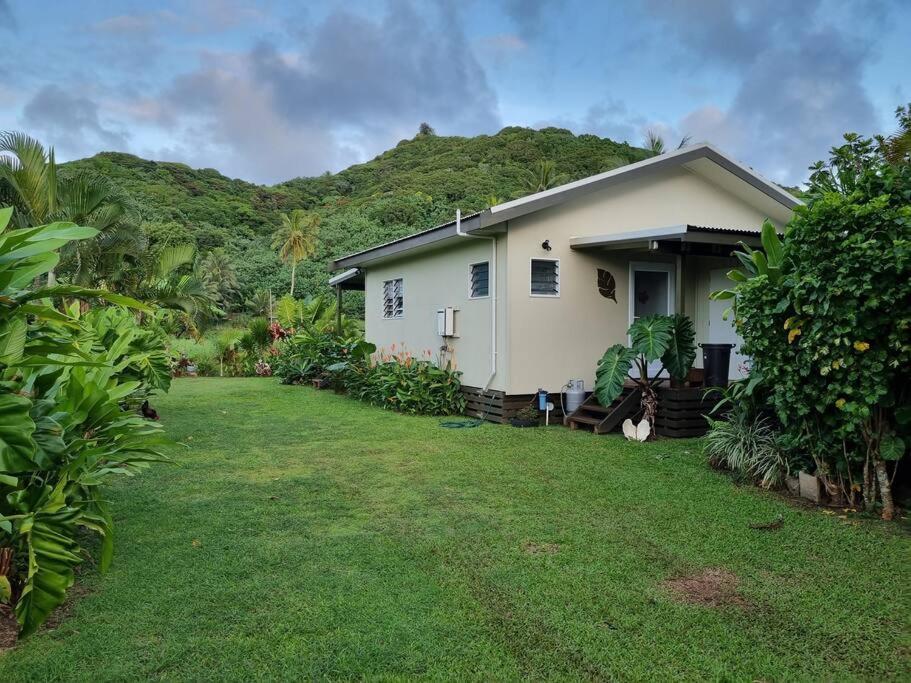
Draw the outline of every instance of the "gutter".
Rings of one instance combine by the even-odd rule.
[[[490,361],[491,371],[483,389],[486,393],[497,373],[497,251],[497,235],[487,236],[470,234],[462,231],[461,226],[461,211],[457,208],[455,225],[456,229],[455,235],[463,238],[491,240],[492,253],[489,271],[489,292],[491,304],[491,357]]]

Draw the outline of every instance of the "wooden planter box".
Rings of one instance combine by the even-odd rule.
[[[668,388],[658,388],[658,408],[655,427],[658,436],[675,437],[695,437],[702,436],[708,431],[708,424],[705,418],[719,399],[717,394],[710,394],[707,398],[705,387]]]

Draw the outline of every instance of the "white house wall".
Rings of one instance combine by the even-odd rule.
[[[470,264],[491,260],[491,241],[472,238],[454,238],[435,250],[366,268],[365,315],[365,337],[379,348],[388,351],[395,345],[396,351],[404,348],[417,357],[429,350],[436,360],[442,344],[447,344],[452,350],[444,356],[451,359],[454,367],[462,372],[462,383],[469,386],[483,387],[490,375],[491,361],[491,298],[470,299]],[[507,235],[499,235],[498,243],[497,289],[500,326],[498,343],[501,359],[505,356],[506,336],[505,269]],[[383,318],[383,281],[403,278],[404,298],[404,316],[400,318]],[[456,308],[455,321],[456,337],[445,340],[437,334],[437,311],[447,307]],[[502,362],[490,388],[505,391],[507,368]]]
[[[683,224],[758,230],[764,218],[763,212],[690,171],[679,168],[630,181],[579,199],[512,220],[508,225],[509,243],[506,272],[508,277],[508,382],[506,390],[509,394],[531,393],[540,387],[556,392],[570,378],[583,378],[590,389],[593,384],[596,364],[606,348],[614,343],[625,343],[629,319],[629,261],[674,261],[674,257],[601,251],[575,251],[569,248],[569,237],[606,234]],[[529,286],[531,258],[560,258],[560,297],[551,298],[530,296]],[[685,311],[693,315],[700,330],[706,329],[699,315],[708,315],[700,302],[708,296],[708,283],[701,280],[694,259],[691,268],[683,270]],[[597,268],[608,270],[615,278],[617,303],[602,296],[597,289]],[[552,251],[543,250],[541,244],[548,239]]]

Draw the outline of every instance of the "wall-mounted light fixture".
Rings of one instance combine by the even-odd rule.
[[[548,252],[552,250],[549,240],[549,239],[542,242],[541,247]]]

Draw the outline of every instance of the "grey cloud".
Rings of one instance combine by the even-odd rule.
[[[7,0],[0,0],[0,29],[5,29],[11,31],[15,31],[18,27],[16,19]]]
[[[535,38],[545,29],[545,12],[548,8],[553,9],[559,9],[565,4],[563,0],[502,0],[502,6],[505,13],[515,24],[521,37],[527,41]]]
[[[164,95],[171,111],[180,111],[174,126],[187,117],[202,121],[201,134],[227,158],[232,168],[244,168],[259,181],[276,181],[299,175],[318,173],[374,155],[403,137],[413,135],[421,121],[428,121],[441,133],[474,134],[498,129],[497,101],[455,17],[445,6],[432,20],[416,12],[410,4],[397,2],[381,20],[373,20],[342,11],[334,12],[312,32],[312,40],[301,53],[289,53],[264,40],[248,53],[208,56],[200,68],[175,80]]]
[[[735,95],[727,109],[710,103],[687,114],[674,126],[677,134],[692,134],[695,140],[713,141],[768,175],[782,182],[797,183],[805,180],[809,163],[824,157],[845,131],[873,132],[876,122],[873,107],[863,85],[863,72],[875,49],[871,38],[864,42],[854,36],[862,34],[832,24],[818,1],[781,5],[761,3],[735,6],[716,0],[705,0],[696,7],[666,0],[652,0],[648,5],[664,24],[665,32],[673,38],[669,49],[682,51],[690,60],[677,63],[677,69],[707,65],[733,74],[740,82]],[[856,4],[845,8],[845,13],[856,21],[883,22],[880,11],[866,12],[867,4]]]
[[[581,118],[569,117],[560,117],[543,120],[535,123],[533,127],[538,128],[553,126],[567,129],[579,134],[587,133],[609,138],[615,141],[636,144],[646,123],[645,117],[630,111],[624,102],[615,98],[609,98],[590,106]]]
[[[124,132],[110,128],[103,124],[99,115],[99,105],[84,95],[75,95],[64,90],[59,85],[47,85],[40,89],[26,104],[23,109],[23,121],[29,127],[42,132],[45,139],[74,155],[97,151],[99,146],[104,149],[124,149],[127,143],[127,137]]]

